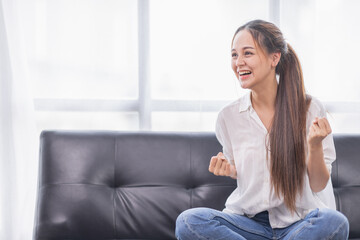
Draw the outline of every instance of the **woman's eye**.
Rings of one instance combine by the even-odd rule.
[[[237,54],[236,53],[232,53],[231,56],[233,57],[237,57]]]
[[[245,53],[246,57],[248,55],[252,55],[254,53],[247,51]]]

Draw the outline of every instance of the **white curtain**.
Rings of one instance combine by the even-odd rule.
[[[27,240],[32,238],[34,217],[36,188],[37,184],[37,171],[38,137],[36,134],[33,101],[31,96],[30,85],[28,81],[26,54],[24,46],[24,33],[22,30],[19,9],[19,0],[0,0],[0,239],[13,240]]]

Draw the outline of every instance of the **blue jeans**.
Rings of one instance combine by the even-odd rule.
[[[294,240],[292,239],[314,240],[329,239],[344,240],[348,239],[349,229],[349,224],[347,218],[341,213],[335,210],[327,209],[316,209],[311,212],[303,219],[298,221],[287,227],[272,229],[270,225],[267,211],[259,213],[252,218],[236,214],[230,214],[208,208],[194,208],[185,211],[179,215],[176,221],[176,228],[175,232],[177,239],[182,240],[208,239],[221,240],[276,240]]]

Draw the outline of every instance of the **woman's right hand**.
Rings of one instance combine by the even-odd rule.
[[[209,169],[210,172],[217,176],[227,176],[232,178],[235,179],[237,178],[237,172],[235,166],[230,164],[225,158],[225,157],[222,152],[219,152],[217,155],[212,157],[210,162]]]

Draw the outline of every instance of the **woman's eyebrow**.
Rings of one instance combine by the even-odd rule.
[[[243,50],[250,49],[256,49],[254,47],[250,46],[245,46],[241,49]],[[234,47],[231,51],[232,53],[232,51],[236,51],[236,50]]]
[[[254,47],[250,46],[246,46],[242,48],[244,49],[242,50],[251,49],[256,49]]]

